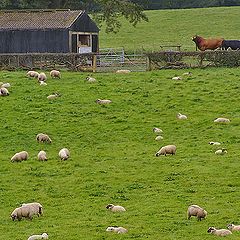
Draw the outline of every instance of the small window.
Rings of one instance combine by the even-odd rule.
[[[79,39],[79,44],[82,46],[90,46],[90,35],[79,35],[78,41]]]

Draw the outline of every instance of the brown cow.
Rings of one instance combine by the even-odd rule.
[[[208,49],[213,50],[214,50],[222,46],[222,43],[224,39],[223,38],[209,39],[205,39],[202,37],[197,35],[193,37],[192,40],[193,41],[196,43],[196,51],[197,49],[197,48],[202,51],[204,51]]]

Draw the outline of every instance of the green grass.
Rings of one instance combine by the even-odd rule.
[[[124,75],[92,73],[99,82],[91,84],[84,81],[87,74],[64,72],[61,80],[48,80],[48,86],[39,86],[35,80],[25,78],[25,72],[0,72],[1,81],[11,83],[10,96],[0,98],[1,103],[0,180],[1,184],[0,191],[0,225],[1,239],[25,239],[32,234],[49,232],[49,239],[59,240],[96,239],[161,239],[165,240],[186,239],[198,240],[214,238],[206,232],[209,226],[223,228],[230,222],[238,224],[240,215],[239,198],[239,137],[240,133],[239,80],[239,69],[192,69],[193,75],[181,81],[170,80],[173,76],[182,74],[184,70],[166,70]],[[39,201],[44,206],[44,215],[31,221],[25,220],[12,222],[9,214],[22,203]],[[204,207],[210,213],[206,220],[199,222],[195,219],[187,220],[185,215],[189,204],[197,204]],[[176,144],[177,152],[175,156],[154,157],[156,152],[162,145]],[[30,159],[21,163],[11,163],[10,159],[13,154],[24,149],[30,153]],[[216,156],[213,152],[218,148],[208,145],[208,141],[220,141],[229,153],[224,156]],[[125,227],[130,231],[125,235],[117,235],[104,231],[111,224]],[[110,203],[123,205],[128,211],[122,214],[113,214],[104,208]],[[36,135],[41,132],[48,133],[52,140],[52,144],[38,144],[35,139]],[[58,159],[58,150],[63,147],[70,148],[71,158],[63,162]],[[231,123],[226,125],[213,124],[213,119],[222,116],[231,118]],[[46,151],[50,159],[46,162],[37,162],[37,152],[42,149]],[[152,127],[159,127],[164,131],[163,135],[164,139],[160,142],[154,140],[156,135],[152,131]],[[97,105],[94,101],[98,98],[107,98],[113,100],[112,104],[105,106]],[[58,90],[63,96],[51,102],[45,97]],[[188,121],[178,121],[175,116],[179,112],[188,115]],[[239,239],[239,234],[235,233],[228,239]]]
[[[136,28],[132,27],[127,21],[122,21],[122,27],[117,34],[105,34],[104,26],[100,32],[100,48],[104,48],[108,47],[112,48],[123,47],[128,51],[138,51],[142,49],[149,51],[150,50],[158,51],[160,45],[182,45],[182,50],[195,51],[195,44],[191,39],[193,35],[197,34],[206,38],[222,37],[226,39],[239,39],[239,35],[237,30],[239,27],[239,15],[240,7],[220,7],[216,8],[190,9],[145,11],[149,19],[149,22],[142,22],[138,24]]]

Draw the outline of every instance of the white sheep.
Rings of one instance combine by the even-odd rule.
[[[191,76],[193,74],[190,72],[186,72],[181,75],[185,76]]]
[[[22,151],[17,153],[11,158],[11,162],[20,162],[24,160],[27,160],[29,156],[28,152],[24,151]]]
[[[28,71],[27,74],[28,77],[38,78],[39,74],[38,72],[34,71]]]
[[[96,82],[96,79],[92,77],[88,76],[87,78],[86,76],[86,81],[91,83]]]
[[[120,234],[127,233],[128,231],[128,230],[122,227],[112,226],[110,228],[109,226],[106,230],[106,231],[110,231]]]
[[[219,236],[226,236],[232,234],[232,232],[230,230],[226,229],[217,229],[213,227],[211,227],[206,231],[209,233]]]
[[[53,78],[59,78],[60,80],[61,77],[61,75],[60,71],[57,70],[53,70],[50,72],[50,76]]]
[[[159,135],[159,136],[156,137],[155,140],[159,141],[163,139],[163,137]]]
[[[172,77],[172,80],[182,80],[182,77],[178,76],[174,77]]]
[[[240,225],[228,224],[227,227],[230,231],[240,231]]]
[[[41,72],[38,76],[38,81],[46,81],[47,79],[47,77],[45,73]]]
[[[122,73],[127,74],[131,72],[130,70],[126,69],[119,69],[121,70],[117,70],[116,73]]]
[[[157,157],[161,155],[165,155],[166,156],[168,154],[175,155],[176,153],[176,146],[174,145],[167,145],[161,148],[160,149],[155,155],[157,156]]]
[[[45,86],[47,85],[47,83],[43,81],[39,81],[39,84]]]
[[[208,143],[211,145],[221,145],[221,143],[219,142],[214,142],[212,141]]]
[[[158,133],[163,133],[163,132],[160,128],[154,127],[153,130],[153,132]]]
[[[31,202],[33,203],[24,203],[20,206],[28,206],[34,210],[31,210],[35,213],[34,214],[38,216],[38,217],[43,214],[43,207],[40,203],[36,202]]]
[[[108,209],[112,211],[113,212],[123,212],[127,210],[123,207],[118,205],[109,204],[105,207]]]
[[[70,153],[68,149],[66,148],[64,148],[59,151],[59,156],[61,160],[66,160],[70,157]]]
[[[47,97],[48,100],[53,100],[61,96],[60,95],[59,93],[55,93],[53,94],[52,94],[48,96]]]
[[[48,234],[46,233],[44,233],[40,235],[33,235],[28,238],[28,240],[32,240],[43,239],[48,239]]]
[[[46,134],[42,133],[38,133],[40,134],[37,134],[36,139],[38,142],[44,142],[51,143],[52,141],[50,137]]]
[[[98,104],[108,104],[112,103],[112,101],[107,99],[101,100],[102,99],[97,99],[96,102]]]
[[[207,211],[197,205],[192,205],[188,207],[187,214],[188,219],[190,219],[193,215],[194,217],[195,215],[200,222],[202,218],[203,220],[207,215]]]
[[[9,94],[9,92],[7,88],[3,87],[1,87],[0,90],[0,96],[8,96]]]
[[[47,155],[45,151],[42,150],[38,153],[37,158],[38,156],[38,160],[43,161],[47,161]]]
[[[188,119],[187,118],[187,116],[180,113],[177,114],[177,119],[184,120]]]
[[[11,87],[10,83],[2,83],[0,86],[2,88],[10,88]]]
[[[213,121],[216,123],[228,123],[231,121],[229,119],[225,118],[218,118]]]
[[[223,155],[227,153],[227,150],[223,148],[224,149],[220,149],[216,151],[215,152],[216,155]]]

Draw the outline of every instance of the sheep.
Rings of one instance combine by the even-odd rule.
[[[106,230],[106,231],[110,231],[120,234],[127,233],[128,231],[128,230],[122,227],[112,226],[110,228],[109,226]]]
[[[127,210],[123,207],[118,205],[109,204],[105,207],[108,209],[112,211],[113,212],[123,212]]]
[[[158,133],[163,133],[163,132],[160,128],[154,127],[153,130],[153,132]]]
[[[215,152],[216,155],[223,155],[227,153],[227,150],[223,148],[224,149],[220,149],[216,151]]]
[[[130,70],[126,69],[119,69],[121,70],[117,70],[116,73],[122,73],[126,74],[132,72]]]
[[[189,220],[191,217],[192,216],[196,216],[199,221],[201,221],[201,219],[204,219],[207,215],[207,211],[197,205],[192,205],[188,207],[187,214]]]
[[[191,76],[193,74],[190,72],[186,72],[181,75],[185,76]]]
[[[43,214],[43,207],[40,203],[36,202],[32,202],[34,203],[24,203],[20,206],[23,206],[21,207],[28,206],[34,210],[31,211],[35,211],[34,212],[38,217]]]
[[[45,73],[41,72],[38,76],[38,80],[39,82],[42,81],[46,81],[47,79],[47,77]]]
[[[174,77],[172,77],[172,80],[182,80],[182,77],[178,76]]]
[[[56,70],[52,70],[50,73],[51,78],[59,78],[60,79],[61,78],[61,74],[60,71]]]
[[[218,118],[213,121],[216,123],[228,123],[231,121],[229,119],[225,118]]]
[[[3,87],[1,87],[0,90],[0,96],[8,96],[9,94],[9,92],[7,88]]]
[[[48,234],[46,233],[44,233],[40,235],[33,235],[28,238],[28,240],[32,240],[43,239],[48,239]]]
[[[187,118],[187,116],[180,113],[177,114],[177,119],[184,120],[188,119]]]
[[[230,230],[226,229],[217,229],[213,227],[208,227],[210,228],[206,231],[209,233],[219,236],[226,236],[232,234],[232,232]]]
[[[66,160],[70,157],[70,153],[68,149],[66,148],[64,148],[59,151],[59,156],[61,160]]]
[[[29,156],[28,152],[24,151],[22,151],[17,153],[11,158],[11,162],[20,162],[24,160],[27,160]]]
[[[59,93],[56,93],[52,94],[48,96],[47,97],[48,100],[53,100],[61,96]]]
[[[167,146],[163,146],[155,155],[157,157],[161,155],[165,155],[165,157],[168,153],[169,154],[175,155],[176,153],[176,146],[174,145],[165,145]]]
[[[42,133],[38,133],[40,134],[37,134],[36,139],[38,142],[44,142],[51,143],[52,141],[50,137],[46,134]]]
[[[38,156],[37,154],[38,160],[43,161],[47,161],[47,156],[45,151],[41,150],[38,154]]]
[[[47,85],[47,83],[43,81],[39,81],[39,84],[45,86]]]
[[[96,102],[98,104],[108,104],[112,103],[112,101],[107,99],[101,100],[102,99],[97,99]]]
[[[38,78],[39,74],[38,72],[34,71],[28,71],[27,73],[27,77],[29,77]]]
[[[240,231],[240,225],[228,224],[227,227],[231,232],[234,231]]]
[[[163,137],[159,135],[160,136],[158,136],[154,139],[158,141],[163,139]]]
[[[10,83],[2,83],[1,85],[0,83],[0,87],[3,88],[10,88],[11,87]]]
[[[219,142],[214,142],[212,141],[208,143],[211,145],[221,145],[221,143]]]
[[[91,83],[96,82],[96,79],[92,77],[88,76],[87,78],[86,76],[86,81]]]

